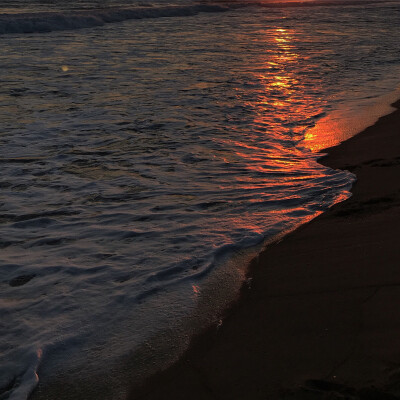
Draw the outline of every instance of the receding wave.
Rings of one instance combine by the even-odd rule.
[[[140,7],[128,9],[116,8],[92,10],[53,12],[10,14],[0,14],[0,34],[41,33],[64,30],[70,30],[95,27],[104,25],[110,23],[120,22],[131,19],[139,19],[169,17],[190,16],[205,12],[221,12],[229,10],[229,7],[223,5],[203,4],[198,5],[176,6],[146,7]]]

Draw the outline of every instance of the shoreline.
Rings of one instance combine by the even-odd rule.
[[[400,392],[400,314],[396,311],[400,303],[400,252],[397,239],[400,235],[400,100],[393,104],[395,111],[380,118],[375,124],[337,146],[322,150],[327,154],[318,162],[335,169],[348,169],[357,176],[351,198],[334,206],[324,213],[266,248],[251,262],[248,274],[252,284],[242,286],[238,302],[229,308],[221,326],[212,326],[192,339],[190,347],[176,363],[146,380],[142,386],[131,388],[129,399],[215,399],[320,399],[328,396],[331,400],[345,396],[351,399],[396,399]]]

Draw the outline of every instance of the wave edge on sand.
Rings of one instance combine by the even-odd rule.
[[[328,155],[320,161],[329,167],[352,170],[358,178],[351,198],[334,206],[328,211],[267,248],[252,262],[249,275],[253,281],[250,289],[247,284],[242,287],[240,300],[227,311],[223,324],[217,330],[213,327],[195,337],[189,349],[175,365],[153,376],[142,385],[132,387],[130,399],[159,399],[178,398],[210,399],[217,397],[223,399],[261,398],[290,400],[295,399],[340,398],[345,395],[352,399],[376,398],[395,399],[400,395],[397,366],[400,362],[398,339],[400,317],[395,311],[400,301],[400,288],[397,269],[400,256],[396,239],[400,234],[400,189],[394,183],[399,181],[400,159],[396,151],[399,145],[400,100],[393,104],[395,111],[381,118],[372,126],[337,146],[327,149]]]

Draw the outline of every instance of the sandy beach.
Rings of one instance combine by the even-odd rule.
[[[152,377],[141,387],[132,387],[130,399],[381,399],[397,399],[400,394],[400,257],[400,117],[400,101],[394,105],[397,109],[392,114],[382,117],[376,124],[338,146],[324,151],[329,153],[320,162],[335,169],[347,169],[357,175],[357,182],[353,188],[353,196],[276,243],[267,247],[251,264],[248,282],[243,286],[239,301],[228,310],[221,326],[213,326],[193,340],[190,348],[176,364]]]

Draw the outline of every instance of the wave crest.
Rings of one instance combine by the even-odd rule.
[[[110,23],[120,22],[131,19],[138,19],[191,16],[207,12],[222,12],[240,8],[249,7],[275,8],[323,6],[364,5],[374,3],[383,3],[387,0],[310,0],[306,1],[302,0],[254,1],[250,0],[245,2],[242,0],[219,0],[217,4],[213,3],[203,4],[157,6],[155,7],[147,6],[131,8],[118,8],[96,9],[77,11],[47,12],[12,14],[0,14],[0,34],[42,33],[65,30],[71,30],[101,26]]]
[[[131,19],[157,18],[164,17],[190,16],[205,12],[221,12],[229,10],[229,7],[221,5],[212,5],[200,4],[202,5],[178,6],[148,7],[141,7],[129,9],[110,9],[57,12],[27,13],[21,14],[4,14],[0,15],[0,34],[41,33],[64,30],[69,30],[96,27],[101,26],[107,23],[120,22]]]

